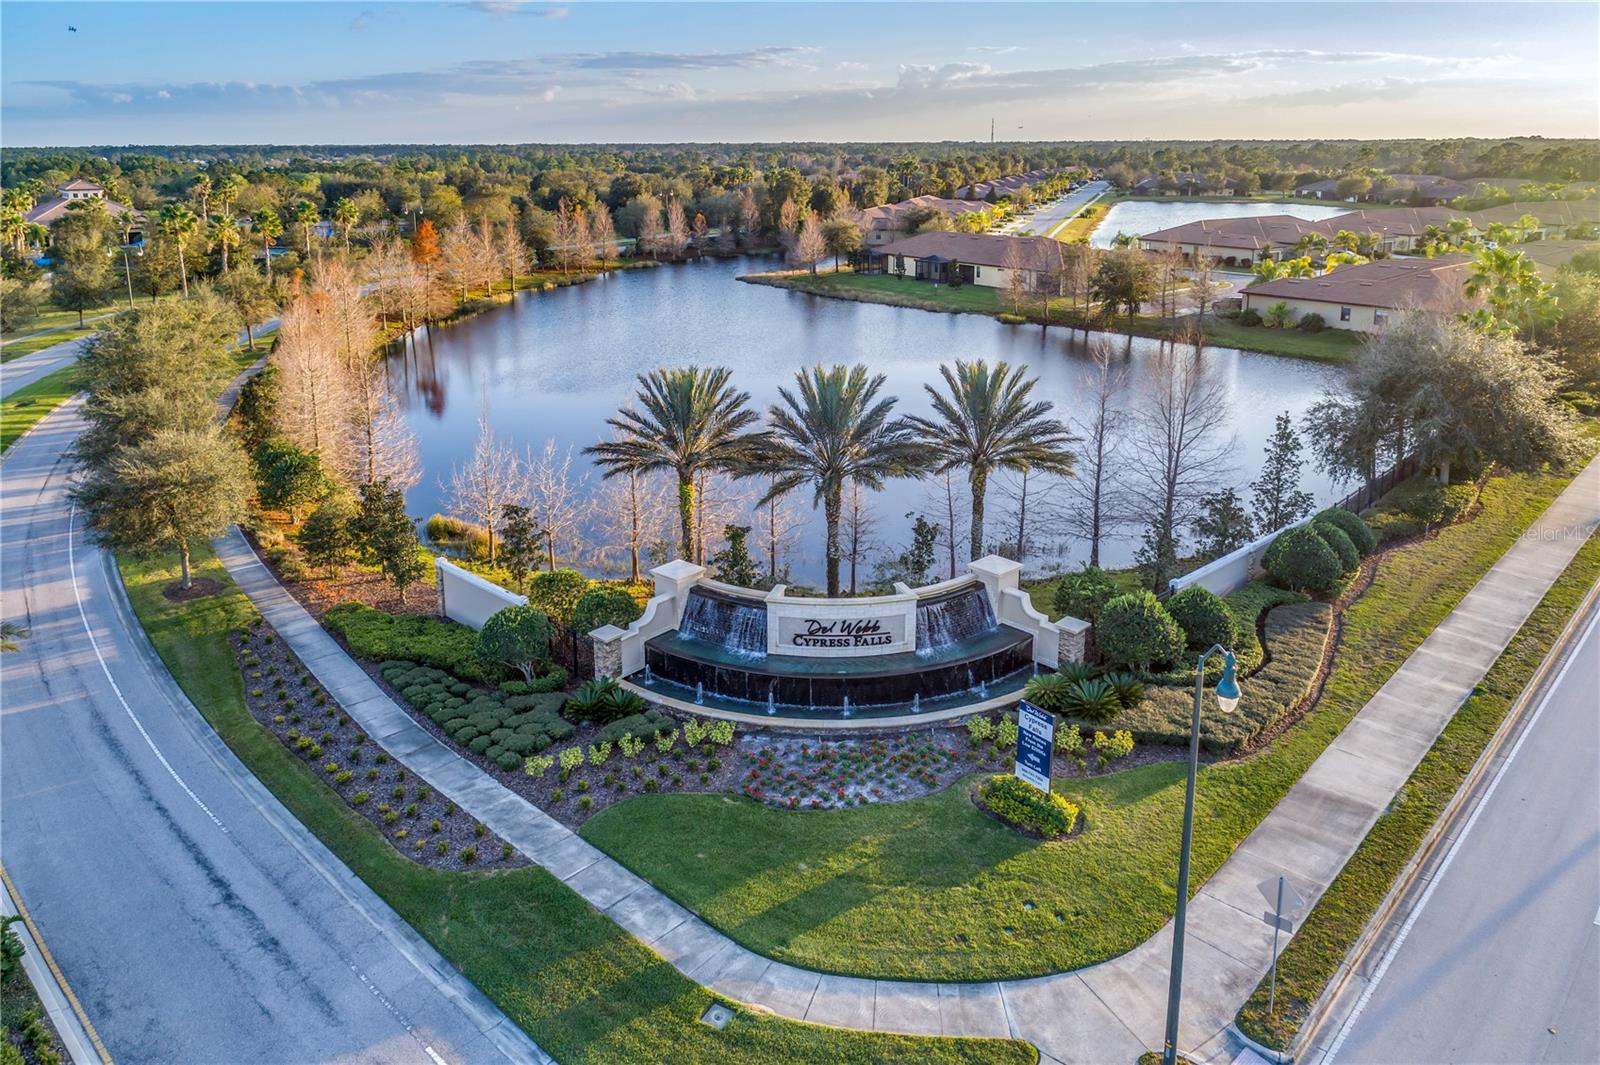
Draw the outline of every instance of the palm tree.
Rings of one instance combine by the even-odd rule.
[[[210,199],[213,189],[212,179],[207,174],[201,174],[195,178],[190,190],[193,195],[199,200],[201,217],[209,214]]]
[[[0,653],[16,653],[19,649],[18,640],[28,637],[31,633],[28,628],[13,622],[0,622]]]
[[[188,296],[185,247],[188,239],[195,231],[199,223],[197,216],[184,204],[172,203],[162,208],[158,216],[160,229],[164,236],[175,241],[178,253],[184,296]]]
[[[252,228],[262,238],[266,277],[271,278],[271,265],[270,250],[276,238],[283,234],[283,225],[277,213],[272,208],[262,208],[253,215]]]
[[[349,250],[350,231],[360,218],[360,209],[347,197],[341,197],[335,204],[331,213],[331,220],[341,228],[346,251]]]
[[[1531,235],[1539,233],[1542,228],[1542,223],[1538,217],[1531,213],[1525,213],[1513,223],[1513,228],[1517,232],[1519,241],[1525,241],[1531,239]]]
[[[1544,282],[1535,265],[1522,253],[1510,248],[1485,248],[1478,251],[1472,264],[1472,272],[1465,283],[1465,294],[1472,299],[1482,297],[1493,320],[1520,331],[1533,332],[1553,316],[1556,304],[1549,285]]]
[[[758,448],[752,449],[748,471],[771,475],[771,487],[757,503],[758,507],[808,483],[814,488],[814,503],[822,503],[826,526],[826,577],[829,596],[840,594],[840,525],[845,482],[877,490],[887,478],[919,476],[929,463],[909,424],[888,421],[896,399],[877,397],[886,379],[882,373],[869,377],[865,365],[851,366],[815,367],[796,373],[797,393],[780,387],[781,403],[768,408],[769,427]]]
[[[604,471],[605,478],[623,474],[669,470],[677,476],[683,558],[693,560],[696,483],[702,473],[716,470],[737,471],[752,438],[741,433],[758,418],[748,407],[749,394],[732,388],[730,368],[690,366],[686,368],[658,369],[638,376],[637,410],[630,406],[606,422],[619,436],[584,449]]]
[[[221,248],[221,265],[224,276],[228,273],[230,249],[238,247],[243,239],[238,221],[232,214],[218,214],[212,216],[209,225],[209,234],[212,241]]]
[[[935,418],[912,416],[905,421],[922,436],[937,474],[966,466],[971,494],[971,558],[976,559],[983,555],[984,504],[988,476],[996,469],[1040,471],[1071,475],[1074,457],[1069,445],[1076,439],[1061,421],[1049,416],[1053,406],[1049,401],[1031,401],[1030,394],[1038,379],[1024,379],[1024,369],[998,361],[992,369],[985,361],[966,362],[958,359],[954,366],[940,365],[948,393],[941,393],[931,385],[924,385],[933,403]]]
[[[238,173],[230,173],[223,177],[217,187],[216,193],[222,213],[231,213],[232,206],[237,198],[248,186],[248,180]]]
[[[320,215],[316,206],[308,201],[301,200],[295,203],[290,216],[292,224],[301,227],[303,233],[306,254],[309,259],[311,253],[311,239],[313,231],[319,220]]]

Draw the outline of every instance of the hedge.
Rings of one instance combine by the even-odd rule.
[[[1202,708],[1202,743],[1208,750],[1226,752],[1238,749],[1259,733],[1298,708],[1307,696],[1319,669],[1330,634],[1331,608],[1327,603],[1302,602],[1274,607],[1267,616],[1265,633],[1271,661],[1240,679],[1243,696],[1234,713],[1223,716],[1208,693]],[[1139,742],[1186,743],[1189,735],[1193,698],[1192,682],[1187,686],[1146,686],[1143,700],[1117,717],[1108,727],[1129,730]]]
[[[637,714],[611,722],[597,733],[592,742],[596,746],[608,742],[615,745],[625,736],[647,739],[652,739],[659,734],[673,731],[678,726],[674,719],[658,710],[650,709],[641,714]]]
[[[1309,523],[1309,526],[1338,557],[1343,571],[1347,573],[1353,571],[1360,565],[1361,553],[1348,535],[1338,526],[1328,521],[1317,519]]]
[[[1338,507],[1332,507],[1318,513],[1313,520],[1331,524],[1341,529],[1364,558],[1375,551],[1377,542],[1372,530],[1359,516],[1351,511]]]
[[[978,788],[978,798],[983,807],[1007,823],[1047,837],[1063,836],[1071,832],[1078,820],[1079,807],[1055,792],[1045,793],[1010,774],[999,774],[991,777]]]
[[[362,658],[377,662],[396,660],[422,664],[446,671],[458,679],[496,681],[505,674],[502,665],[481,663],[475,652],[477,633],[470,628],[452,622],[417,616],[397,616],[353,602],[336,605],[323,616],[323,624],[343,637],[353,653]]]
[[[390,661],[383,664],[379,672],[410,706],[428,716],[459,744],[489,759],[507,771],[516,769],[527,755],[538,753],[574,734],[574,726],[558,715],[566,699],[559,692],[515,695],[500,691],[489,693],[475,688],[441,670],[404,661]]]

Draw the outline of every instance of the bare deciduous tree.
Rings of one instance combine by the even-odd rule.
[[[747,186],[743,191],[739,202],[738,217],[739,238],[747,246],[754,244],[759,237],[760,219],[759,207],[753,189]]]
[[[606,204],[602,201],[595,204],[589,216],[589,234],[596,259],[602,262],[617,258],[618,254],[616,243],[617,237],[614,222]]]
[[[520,502],[526,505],[546,549],[547,570],[554,570],[559,552],[570,558],[579,554],[581,533],[589,512],[588,474],[573,476],[571,448],[559,450],[554,439],[549,439],[539,453],[528,452],[522,466]]]
[[[340,356],[340,330],[326,291],[298,292],[284,308],[272,360],[278,371],[279,391],[277,414],[280,432],[300,448],[317,454],[326,470],[348,469],[346,422],[348,407],[348,377],[346,361]]]
[[[624,554],[630,581],[641,581],[641,559],[651,545],[671,535],[675,512],[664,481],[647,473],[630,470],[602,482],[595,500],[595,526],[600,538],[593,555],[605,567],[618,551]]]
[[[852,480],[847,497],[842,526],[842,537],[844,553],[849,565],[849,590],[852,595],[856,594],[858,585],[858,568],[870,552],[878,549],[876,535],[877,521],[871,510],[870,499],[864,496],[859,482]]]
[[[1202,499],[1218,486],[1231,468],[1228,459],[1234,437],[1227,431],[1230,413],[1226,392],[1215,375],[1207,373],[1203,358],[1203,343],[1195,333],[1188,340],[1162,344],[1143,367],[1138,404],[1133,415],[1135,429],[1129,450],[1130,488],[1137,515],[1147,529],[1140,558],[1154,587],[1161,587],[1172,574],[1178,555],[1180,531],[1197,517]]]
[[[1100,566],[1100,547],[1109,530],[1118,522],[1125,502],[1115,473],[1122,465],[1120,456],[1127,426],[1127,414],[1116,405],[1127,384],[1127,370],[1118,363],[1115,347],[1107,340],[1096,339],[1090,349],[1092,366],[1080,391],[1086,407],[1084,417],[1072,420],[1075,431],[1084,439],[1078,453],[1077,475],[1068,485],[1074,503],[1066,511],[1066,523],[1069,530],[1089,543],[1089,566]]]
[[[488,559],[492,565],[496,554],[496,536],[505,506],[516,502],[524,493],[524,473],[511,447],[496,437],[490,425],[486,402],[479,418],[479,435],[472,452],[465,464],[454,469],[450,478],[448,510],[453,516],[483,528],[487,533]]]
[[[663,238],[663,249],[674,259],[682,258],[689,243],[689,229],[681,202],[675,198],[669,202],[666,213],[666,229]]]
[[[768,579],[775,584],[787,568],[786,557],[799,542],[806,522],[806,515],[790,494],[771,497],[761,509],[759,532],[766,545]]]

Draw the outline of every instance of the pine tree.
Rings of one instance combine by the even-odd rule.
[[[1219,557],[1247,544],[1253,536],[1251,521],[1236,491],[1229,488],[1204,497],[1201,512],[1192,525],[1198,539],[1200,553],[1211,558]]]
[[[384,480],[362,485],[359,511],[351,526],[358,548],[369,564],[377,565],[383,574],[396,585],[401,603],[405,604],[407,587],[427,578],[429,566],[421,548],[414,524],[406,512],[403,494]]]
[[[1314,496],[1298,488],[1300,470],[1304,463],[1300,455],[1302,446],[1287,411],[1276,417],[1274,431],[1265,448],[1265,460],[1261,475],[1251,486],[1255,528],[1261,535],[1281,529],[1309,513],[1314,505]]]
[[[542,535],[537,529],[529,508],[518,504],[504,506],[502,517],[499,562],[519,588],[525,590],[528,576],[537,566],[541,555]]]

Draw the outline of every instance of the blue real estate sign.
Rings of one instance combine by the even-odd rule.
[[[1054,719],[1052,715],[1024,700],[1018,704],[1018,733],[1015,774],[1020,779],[1047,793],[1050,789],[1051,762],[1053,746]]]

